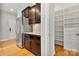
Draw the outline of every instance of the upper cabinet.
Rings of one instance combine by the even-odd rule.
[[[35,23],[36,21],[36,5],[35,5],[31,7],[30,6],[29,15],[29,24]]]
[[[36,5],[36,21],[37,19],[36,23],[40,23],[41,21],[41,6],[38,2]]]
[[[40,18],[41,14],[41,6],[38,2],[37,4],[31,7],[30,6],[29,15],[29,24],[31,24],[40,23],[41,16]]]
[[[29,22],[29,24],[34,24],[42,22],[41,21],[41,4],[40,3],[36,3],[36,4],[30,7],[29,6],[22,11],[23,16],[27,18],[28,18]]]
[[[29,6],[22,11],[23,12],[23,16],[27,18],[29,17],[29,14],[30,6]]]

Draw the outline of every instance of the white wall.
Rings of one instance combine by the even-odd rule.
[[[15,23],[16,23],[16,14],[17,14],[17,17],[21,17],[22,15],[21,15],[21,12],[23,9],[26,8],[27,6],[31,6],[36,3],[34,3],[32,4],[32,3],[0,3],[0,9],[1,11],[0,11],[0,40],[6,40],[14,37],[15,38],[16,37],[15,31],[16,29],[14,30],[15,27]],[[13,33],[11,34],[9,30],[9,27],[14,26],[12,27],[13,29],[12,29]],[[10,9],[14,9],[14,11],[10,11]],[[12,25],[12,23],[14,23],[14,25]],[[15,15],[15,16],[14,15]],[[11,24],[11,25],[10,24]],[[13,27],[14,27],[14,28]]]
[[[0,40],[1,38],[1,17],[0,18]],[[1,12],[0,11],[0,16],[1,16]]]
[[[12,25],[12,23],[9,23],[9,22],[13,22],[14,25],[16,23],[16,16],[12,14],[9,13],[4,11],[0,11],[0,21],[1,21],[1,26],[0,29],[1,29],[0,35],[1,35],[0,40],[7,40],[7,39],[10,39],[13,36],[15,38],[16,37],[16,32],[13,32],[13,34],[10,33],[9,29],[10,25]],[[13,35],[11,36],[11,35]]]
[[[41,24],[33,24],[33,32],[36,33],[41,33]]]

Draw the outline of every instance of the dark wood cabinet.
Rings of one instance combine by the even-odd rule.
[[[40,41],[40,37],[34,36],[35,37],[31,38],[32,42],[31,44],[32,48],[32,52],[37,55],[40,56],[41,54],[41,48]]]
[[[23,17],[28,18],[29,22],[29,24],[34,24],[42,22],[41,21],[41,4],[40,3],[36,3],[36,4],[30,7],[31,6],[29,6],[23,10],[22,11],[22,19]],[[22,20],[23,22],[23,19]]]
[[[41,45],[40,36],[35,35],[31,35],[27,34],[27,36],[25,33],[24,43],[24,47],[30,51],[34,54],[38,56],[42,55],[41,54]]]
[[[40,17],[41,13],[41,7],[40,3],[36,3],[38,4],[32,6],[31,8],[30,6],[29,15],[29,24],[31,24],[40,23],[41,15]]]
[[[30,47],[31,43],[30,36],[29,35],[25,35],[24,38],[25,39],[24,42],[24,47],[29,50],[30,48],[31,50],[31,45]]]
[[[29,12],[30,6],[29,6],[22,11],[24,17],[29,18]]]
[[[36,5],[36,22],[39,23],[41,22],[41,5],[42,4],[38,3]]]
[[[31,7],[29,11],[29,24],[35,23],[35,19],[36,21],[35,16],[35,11],[36,5],[35,5]]]

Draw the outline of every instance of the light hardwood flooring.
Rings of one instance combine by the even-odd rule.
[[[34,54],[33,54],[26,49],[24,47],[23,49],[19,48],[16,44],[16,40],[12,39],[14,40],[2,41],[4,42],[0,41],[0,56],[34,56]],[[64,46],[56,45],[55,46],[55,52],[56,52],[55,56],[79,56],[79,53],[71,51],[66,50],[62,47]]]
[[[54,55],[59,56],[79,56],[79,53],[78,52],[70,51],[66,49],[64,49],[64,47],[60,45],[55,45],[55,50],[56,54]]]
[[[9,41],[0,42],[0,56],[34,56],[32,53],[25,49],[24,48],[22,49],[18,47],[17,48],[16,41],[17,40],[7,40]]]

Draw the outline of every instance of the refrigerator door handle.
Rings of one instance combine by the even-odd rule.
[[[75,34],[78,36],[79,36],[79,33]]]

